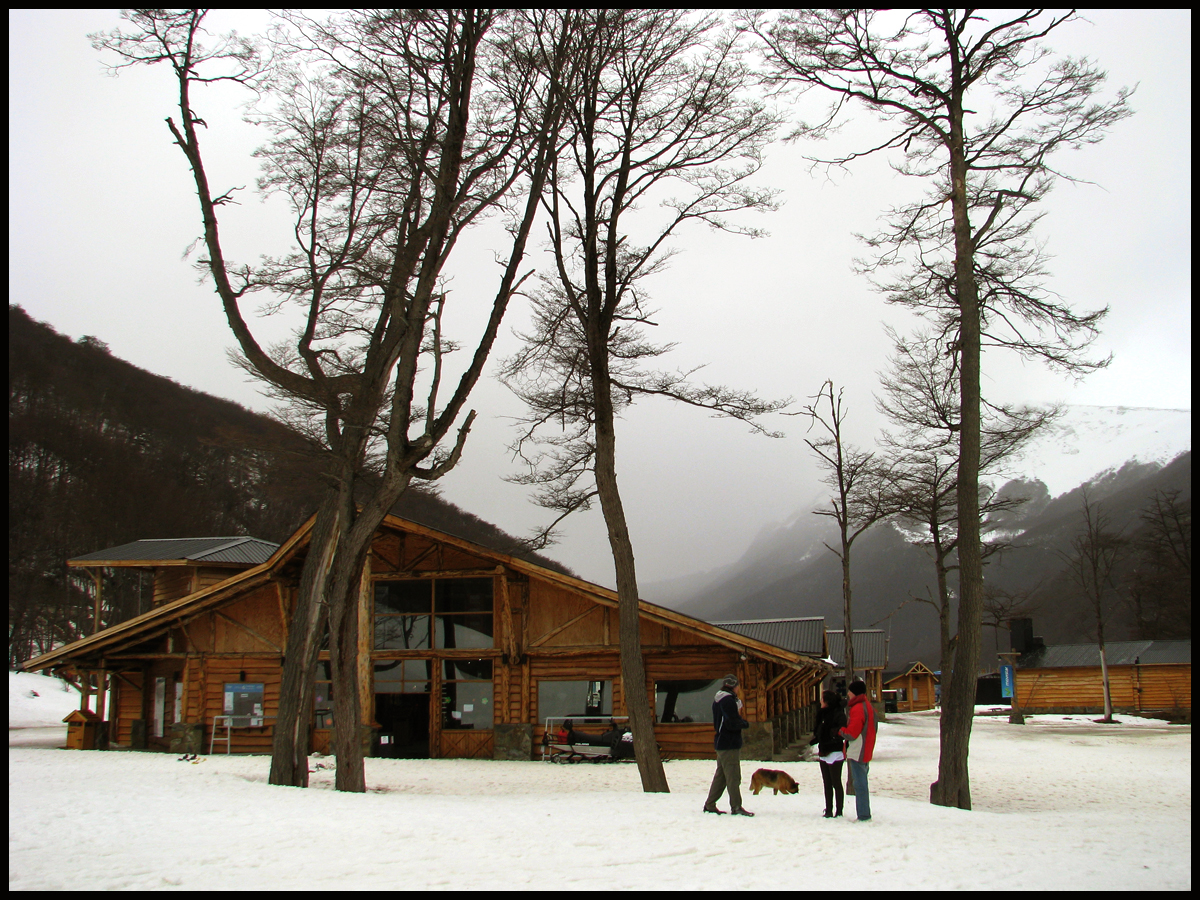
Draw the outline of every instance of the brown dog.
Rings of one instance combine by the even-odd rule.
[[[756,795],[764,788],[771,788],[776,795],[781,792],[785,794],[795,794],[799,791],[797,784],[792,777],[785,772],[779,770],[759,769],[753,773],[750,784],[752,792]]]

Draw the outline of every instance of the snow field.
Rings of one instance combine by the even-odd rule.
[[[937,773],[938,721],[935,713],[893,715],[880,729],[871,779],[872,822],[856,823],[850,796],[844,819],[824,820],[820,775],[816,763],[742,763],[745,804],[757,817],[711,816],[700,811],[713,771],[712,761],[668,761],[671,794],[643,795],[634,764],[571,765],[461,760],[367,760],[367,795],[335,793],[331,770],[315,770],[310,790],[267,786],[268,758],[215,755],[193,765],[161,753],[64,751],[47,748],[64,739],[65,728],[10,731],[10,889],[475,889],[773,889],[811,884],[817,873],[838,872],[839,889],[1190,889],[1190,727],[1143,720],[1102,727],[1083,717],[1038,717],[1028,726],[1009,726],[1005,718],[976,717],[970,760],[974,811],[929,806],[928,786]],[[749,775],[760,765],[788,770],[801,785],[798,795],[748,794]]]

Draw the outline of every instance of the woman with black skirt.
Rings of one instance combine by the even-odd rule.
[[[842,764],[845,758],[843,739],[839,735],[839,729],[845,726],[846,720],[840,697],[835,691],[829,690],[822,693],[822,705],[817,715],[814,732],[810,745],[817,745],[824,788],[825,802],[824,818],[843,816],[844,790],[841,779]],[[836,792],[836,812],[832,803]]]

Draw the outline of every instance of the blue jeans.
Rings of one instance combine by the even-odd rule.
[[[867,820],[871,818],[868,789],[868,776],[869,764],[849,760],[850,773],[854,785],[857,817],[860,820]]]

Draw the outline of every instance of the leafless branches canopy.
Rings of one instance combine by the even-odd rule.
[[[842,166],[867,153],[899,151],[895,169],[929,184],[924,200],[890,210],[883,231],[865,240],[875,255],[862,265],[889,299],[926,315],[957,352],[961,418],[958,494],[960,581],[958,669],[974,673],[981,645],[982,559],[979,533],[980,353],[983,346],[1004,346],[1078,375],[1107,363],[1083,357],[1106,310],[1076,313],[1041,286],[1047,259],[1034,237],[1036,206],[1063,173],[1056,167],[1059,151],[1098,142],[1112,125],[1130,114],[1124,89],[1108,102],[1096,98],[1105,76],[1087,60],[1053,59],[1040,41],[1078,15],[1029,10],[986,18],[977,10],[925,9],[908,12],[865,10],[786,10],[769,17],[763,12],[743,15],[742,28],[758,37],[769,81],[783,89],[824,92],[831,102],[823,119],[800,127],[797,135],[827,135],[844,110],[863,105],[885,124],[887,137],[876,144],[823,162]],[[931,788],[932,802],[970,809],[967,761],[973,706],[971,678],[954,680],[944,698],[939,779]]]
[[[359,582],[373,531],[413,478],[438,479],[458,462],[475,412],[463,416],[467,398],[482,371],[509,300],[522,280],[519,269],[550,159],[557,144],[559,109],[553,86],[566,59],[564,31],[531,31],[529,19],[492,10],[348,10],[322,22],[297,13],[282,14],[267,39],[211,38],[203,28],[206,10],[128,10],[131,30],[93,36],[96,47],[116,56],[118,66],[168,63],[178,86],[179,119],[168,119],[169,130],[191,166],[204,223],[205,268],[213,281],[238,344],[240,363],[266,384],[327,448],[330,491],[318,514],[291,628],[271,782],[307,784],[307,716],[319,637],[328,612],[338,723],[361,723],[355,673]],[[249,117],[272,135],[256,155],[262,160],[261,191],[285,197],[293,215],[293,250],[255,265],[232,264],[223,251],[216,213],[232,195],[214,196],[204,167],[194,87],[218,80],[236,81],[255,92]],[[493,212],[506,215],[512,241],[482,333],[447,398],[444,356],[454,345],[441,331],[447,294],[440,275],[464,228]],[[293,308],[300,323],[288,344],[267,349],[255,338],[243,306],[251,295],[264,298],[267,311]],[[338,788],[364,791],[361,742],[355,727],[337,728]],[[458,425],[448,449],[441,445]]]
[[[754,234],[731,214],[773,206],[773,193],[750,186],[764,146],[773,133],[775,118],[750,94],[751,75],[740,59],[736,35],[719,32],[717,19],[681,10],[558,10],[575,35],[563,147],[556,158],[544,198],[552,266],[532,293],[534,318],[524,350],[506,362],[503,378],[530,408],[515,450],[529,467],[521,480],[542,487],[537,500],[563,517],[599,498],[610,536],[620,603],[622,676],[625,684],[644,684],[633,552],[615,476],[615,419],[633,400],[650,395],[664,396],[749,423],[783,404],[760,401],[748,392],[691,384],[689,371],[657,372],[642,366],[671,348],[648,341],[644,329],[653,325],[644,284],[670,257],[669,240],[684,223],[698,220],[718,229]],[[668,789],[653,737],[651,710],[642,691],[627,694],[642,785],[648,792]]]

